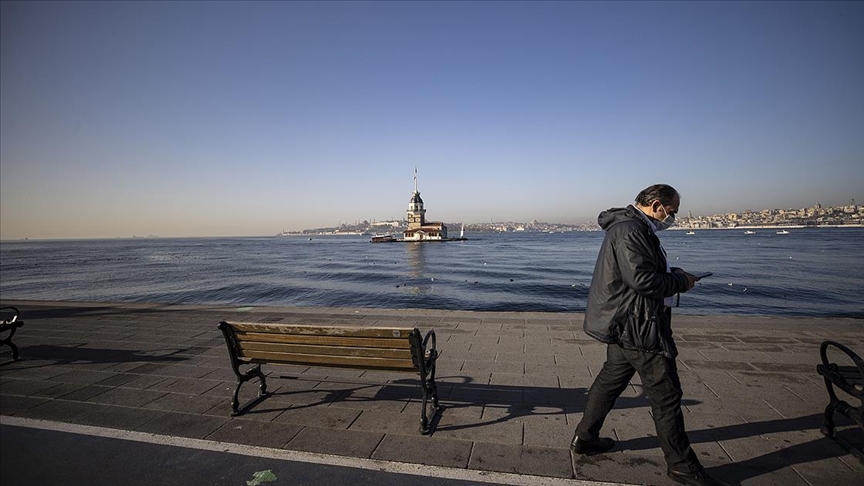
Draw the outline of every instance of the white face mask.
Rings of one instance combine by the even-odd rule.
[[[670,214],[666,211],[664,206],[661,205],[661,208],[666,215],[664,219],[654,222],[655,227],[656,231],[660,231],[665,230],[669,228],[674,224],[675,220],[675,215]]]

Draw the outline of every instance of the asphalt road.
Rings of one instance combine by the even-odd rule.
[[[488,483],[438,478],[433,479],[415,475],[258,457],[117,439],[40,429],[4,425],[0,427],[0,483],[4,486],[34,486],[114,485],[135,486],[174,485],[228,485],[233,486],[322,485],[333,486],[367,484],[385,486],[412,486],[429,485],[433,480],[436,485],[453,486],[484,485]]]

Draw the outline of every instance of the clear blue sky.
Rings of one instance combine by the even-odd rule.
[[[683,194],[681,211],[701,215],[733,211],[844,204],[851,198],[864,205],[864,2],[604,2],[140,2],[3,2],[0,14],[0,236],[4,239],[81,237],[270,235],[280,231],[404,217],[412,190],[415,165],[429,220],[453,222],[521,221],[588,222],[605,208],[629,204],[641,188],[660,181],[672,184]]]

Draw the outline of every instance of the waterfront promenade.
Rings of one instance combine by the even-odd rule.
[[[20,308],[25,325],[14,335],[23,361],[0,366],[0,425],[98,433],[110,432],[139,441],[146,437],[217,451],[252,446],[262,456],[279,449],[312,458],[340,457],[383,469],[397,463],[424,473],[463,471],[476,480],[500,472],[494,481],[518,484],[559,484],[595,481],[630,484],[671,485],[653,429],[649,404],[636,377],[609,416],[603,432],[619,441],[613,452],[589,457],[572,457],[567,447],[584,406],[587,391],[604,359],[605,347],[582,334],[582,314],[479,312],[434,310],[261,307],[1,301]],[[828,396],[816,371],[819,343],[831,338],[864,353],[864,319],[677,316],[673,318],[684,395],[685,419],[694,450],[713,475],[732,484],[800,486],[864,484],[864,464],[818,431]],[[230,417],[230,397],[236,382],[217,323],[221,320],[373,326],[404,326],[436,331],[439,353],[437,378],[443,410],[431,436],[418,434],[420,390],[415,379],[403,373],[264,365],[271,396],[240,417]],[[861,433],[838,415],[839,432],[860,443]],[[241,402],[252,397],[257,389],[254,382],[244,386]],[[3,459],[4,478],[16,467],[14,461]],[[10,361],[9,348],[3,347],[0,362]],[[64,468],[64,464],[50,463],[45,468]]]

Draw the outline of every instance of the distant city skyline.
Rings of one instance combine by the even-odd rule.
[[[828,206],[817,204],[808,207],[792,208],[765,208],[757,211],[747,210],[740,212],[722,212],[705,215],[692,215],[682,212],[676,219],[673,229],[724,228],[743,226],[859,226],[864,224],[864,205],[859,205],[855,200],[849,200],[846,205]],[[469,231],[537,231],[546,232],[600,230],[596,220],[576,223],[536,220],[527,221],[523,220],[477,221],[444,221],[445,224],[460,224]],[[408,225],[404,218],[395,218],[388,220],[376,220],[368,219],[312,228],[306,228],[301,231],[281,232],[277,236],[288,234],[345,234],[370,232],[385,233],[403,229]]]
[[[682,193],[681,213],[698,215],[844,204],[864,197],[864,2],[356,2],[1,2],[0,13],[0,239],[121,237],[135,235],[186,236],[254,236],[374,219],[403,218],[413,187],[414,167],[430,221],[539,221],[569,224],[592,222],[603,209],[629,204],[643,187],[664,181]]]

